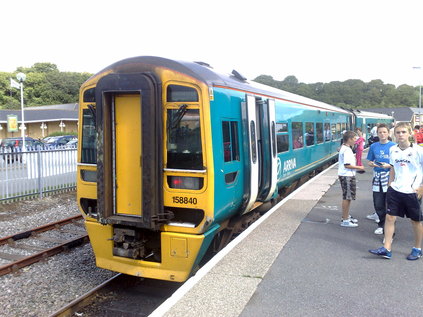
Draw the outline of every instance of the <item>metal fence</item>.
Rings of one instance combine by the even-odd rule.
[[[18,148],[5,148],[0,150],[0,203],[8,202],[20,199],[34,197],[42,197],[49,193],[71,190],[76,189],[77,152],[76,148],[47,149],[30,149],[23,151]]]

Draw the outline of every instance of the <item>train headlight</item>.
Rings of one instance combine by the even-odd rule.
[[[194,177],[174,176],[167,176],[168,186],[171,188],[183,189],[198,190],[202,188],[203,186],[203,178],[199,177]]]

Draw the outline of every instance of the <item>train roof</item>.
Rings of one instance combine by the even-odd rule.
[[[353,110],[354,114],[358,117],[372,118],[389,119],[393,119],[393,117],[386,114],[373,112],[358,110]]]
[[[134,57],[122,60],[111,65],[102,70],[100,73],[109,70],[131,72],[139,72],[147,70],[152,70],[156,67],[163,67],[185,74],[205,83],[210,86],[220,86],[254,93],[305,105],[320,108],[325,110],[346,113],[350,112],[338,107],[285,91],[248,80],[235,70],[230,74],[226,74],[215,71],[211,66],[206,63],[200,62],[190,62],[173,60],[160,57],[148,56],[141,56],[139,57]]]

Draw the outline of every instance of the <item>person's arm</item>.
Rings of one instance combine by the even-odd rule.
[[[388,183],[388,185],[389,187],[394,180],[395,178],[395,171],[393,167],[391,165],[389,176]]]
[[[364,166],[353,165],[349,164],[344,164],[345,167],[349,169],[364,170]]]

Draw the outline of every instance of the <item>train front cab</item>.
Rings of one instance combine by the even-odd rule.
[[[86,226],[96,258],[97,266],[107,269],[132,275],[174,281],[185,281],[206,250],[219,227],[213,224],[213,198],[212,172],[213,168],[211,154],[205,147],[206,139],[211,139],[209,127],[203,117],[210,115],[203,103],[208,103],[208,88],[200,83],[173,82],[162,76],[163,87],[155,76],[139,74],[111,74],[97,76],[81,88],[80,103],[80,133],[82,140],[79,151],[78,182],[78,201],[86,219]],[[94,137],[97,132],[97,145]]]

